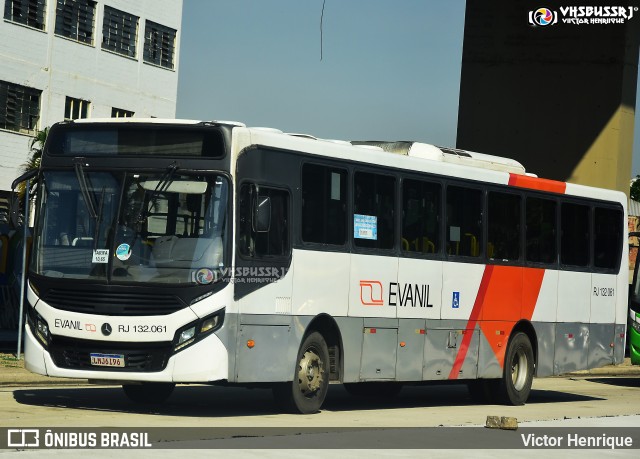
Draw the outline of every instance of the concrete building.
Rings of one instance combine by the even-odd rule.
[[[130,116],[141,117],[175,117],[179,63],[179,43],[183,0],[138,0],[134,2],[125,0],[2,0],[3,18],[0,22],[0,199],[6,198],[12,181],[18,176],[29,155],[29,147],[34,134],[38,130],[65,119]]]
[[[585,2],[576,0],[550,0],[543,2],[467,0],[461,78],[457,139],[458,148],[514,158],[540,177],[618,190],[628,193],[632,159],[640,26],[639,1],[593,2],[598,8],[584,9]],[[542,11],[550,16],[551,21],[539,22]]]

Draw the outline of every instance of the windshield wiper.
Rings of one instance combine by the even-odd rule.
[[[146,189],[140,207],[136,215],[136,223],[140,223],[143,222],[147,215],[148,211],[148,206],[144,204],[147,202],[153,202],[159,194],[167,190],[170,185],[173,181],[173,177],[175,173],[179,168],[178,162],[174,162],[169,165],[159,180],[154,190],[152,191],[148,201],[145,199],[146,193]]]
[[[89,190],[86,175],[83,168],[83,164],[86,158],[75,157],[73,163],[74,161],[74,168],[80,187],[81,192],[87,208],[91,217],[95,220],[97,220],[98,215],[96,211],[97,206],[93,194]]]
[[[102,222],[102,218],[105,196],[105,187],[103,187],[102,190],[97,217],[95,219],[94,245],[94,250],[98,249],[97,248],[99,235],[100,235],[100,226]]]

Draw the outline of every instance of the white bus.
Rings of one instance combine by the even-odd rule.
[[[475,398],[519,405],[528,399],[533,378],[622,362],[624,354],[627,281],[626,197],[623,193],[536,178],[510,159],[410,142],[337,142],[229,122],[125,119],[57,123],[50,129],[37,179],[37,212],[28,276],[25,357],[28,370],[47,376],[119,381],[130,400],[149,403],[164,401],[179,382],[271,386],[277,403],[290,412],[311,413],[320,410],[330,382],[342,383],[351,393],[392,394],[407,382],[464,380]]]

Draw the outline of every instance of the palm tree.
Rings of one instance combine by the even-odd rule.
[[[49,127],[45,127],[43,130],[37,131],[30,143],[30,155],[27,162],[23,163],[21,172],[24,173],[33,170],[39,169],[44,146],[49,132]],[[23,201],[25,190],[25,182],[18,184],[17,190],[19,199],[19,203]],[[35,183],[35,179],[31,179],[30,187],[32,190]],[[33,205],[33,199],[35,199],[35,195],[32,195],[31,200]]]
[[[31,154],[27,162],[22,165],[23,169],[23,172],[27,172],[31,170],[38,169],[40,165],[44,145],[49,131],[49,127],[45,127],[42,131],[37,131],[35,137],[31,141],[30,146],[30,150]]]

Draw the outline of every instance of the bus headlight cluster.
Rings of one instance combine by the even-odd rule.
[[[191,323],[183,327],[176,332],[176,336],[174,340],[174,352],[177,352],[195,343],[221,327],[224,319],[224,309],[223,309],[211,315],[197,321]]]
[[[48,324],[45,319],[40,316],[32,307],[27,314],[27,320],[31,330],[34,335],[46,350],[47,349],[51,339]]]
[[[632,328],[636,331],[634,332],[640,333],[640,323],[634,320],[633,322],[632,320]]]

